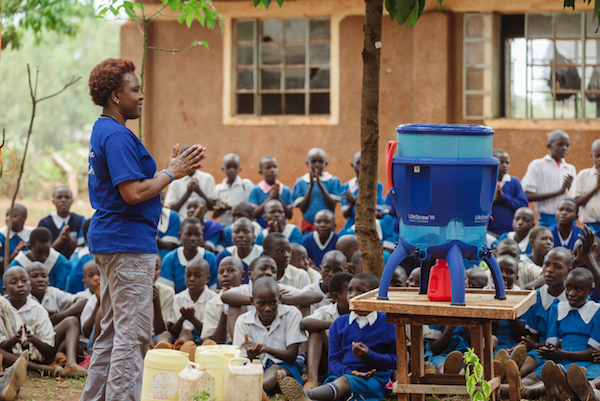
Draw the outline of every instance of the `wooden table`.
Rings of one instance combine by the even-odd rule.
[[[534,291],[506,291],[507,300],[496,300],[494,290],[475,290],[467,289],[466,298],[466,306],[454,306],[447,302],[430,302],[426,295],[418,293],[419,288],[390,288],[387,300],[377,300],[377,289],[353,298],[350,303],[350,309],[359,312],[368,312],[377,311],[387,313],[387,322],[396,325],[397,349],[397,363],[398,381],[394,383],[393,394],[397,394],[399,400],[407,401],[410,394],[411,401],[424,401],[424,394],[467,394],[464,375],[432,374],[425,375],[423,350],[424,346],[422,325],[467,326],[471,328],[471,346],[479,357],[484,370],[484,378],[492,388],[492,401],[496,399],[496,390],[500,384],[500,379],[493,374],[492,322],[501,319],[515,319],[522,315],[535,303],[536,297]],[[407,339],[405,325],[410,325],[411,346],[410,373],[408,367]]]

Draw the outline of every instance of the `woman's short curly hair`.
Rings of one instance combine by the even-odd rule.
[[[123,76],[127,73],[133,73],[135,70],[135,65],[131,60],[123,58],[110,58],[101,62],[91,71],[89,81],[90,94],[94,103],[100,106],[106,106],[110,95],[112,91],[120,89],[122,85]]]

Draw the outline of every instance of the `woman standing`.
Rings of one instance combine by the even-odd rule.
[[[158,221],[161,211],[160,192],[174,180],[184,177],[201,167],[205,152],[203,146],[195,145],[179,156],[179,144],[175,145],[164,170],[156,173],[156,163],[136,135],[125,126],[126,120],[139,118],[144,96],[140,91],[140,84],[132,61],[125,59],[107,59],[92,69],[89,82],[90,92],[93,102],[102,107],[102,114],[95,124],[90,141],[88,180],[90,203],[96,211],[91,220],[87,238],[90,250],[94,256],[101,274],[101,332],[94,345],[94,351],[82,400],[139,400],[141,392],[143,360],[151,335],[150,313],[157,248],[156,238]]]

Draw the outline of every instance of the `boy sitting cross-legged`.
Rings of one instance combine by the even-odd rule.
[[[281,304],[279,288],[276,282],[270,277],[262,277],[254,282],[251,299],[254,309],[241,315],[236,322],[233,340],[233,345],[241,348],[243,353],[250,359],[260,359],[264,369],[263,390],[268,393],[277,386],[277,371],[283,369],[297,381],[299,386],[302,380],[301,373],[302,367],[296,360],[300,343],[307,341],[307,337],[300,328],[301,314],[297,308]]]
[[[29,360],[37,362],[35,367],[30,365],[31,370],[41,370],[53,375],[61,374],[62,368],[45,365],[53,360],[59,348],[64,344],[67,361],[63,374],[79,376],[87,374],[87,370],[77,365],[76,359],[79,336],[79,327],[77,319],[71,316],[66,318],[54,328],[48,314],[41,304],[29,296],[31,287],[27,271],[19,266],[15,266],[4,273],[4,288],[9,297],[18,330],[12,338],[0,338],[0,348],[16,355],[21,355],[25,349],[29,350]]]
[[[392,370],[396,368],[396,339],[394,326],[386,322],[385,313],[374,312],[362,317],[351,311],[348,315],[341,316],[332,323],[329,330],[329,368],[332,374],[326,381],[324,385],[311,389],[303,390],[302,385],[286,376],[286,372],[281,369],[278,373],[278,381],[284,394],[289,401],[328,400],[332,401],[341,398],[346,398],[352,394],[354,399],[369,401],[379,401],[383,399],[385,394],[385,387],[390,379]],[[379,281],[376,276],[368,273],[362,273],[355,276],[350,282],[348,288],[348,301],[356,296],[374,289],[378,287]]]
[[[348,284],[353,277],[352,273],[340,272],[332,276],[329,285],[329,293],[333,303],[316,309],[312,314],[304,318],[300,324],[300,328],[309,332],[308,350],[307,357],[308,379],[304,386],[305,390],[317,387],[319,374],[326,374],[328,366],[327,362],[329,341],[328,337],[330,324],[340,316],[349,313],[349,307],[347,295],[348,289]]]

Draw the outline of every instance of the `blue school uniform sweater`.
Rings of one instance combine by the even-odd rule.
[[[331,250],[335,250],[337,241],[339,235],[333,231],[331,232],[330,236],[327,241],[323,245],[320,241],[319,234],[315,231],[303,236],[301,243],[307,250],[308,255],[310,259],[314,262],[317,267],[321,265],[321,262],[324,255]]]
[[[69,226],[69,234],[79,247],[85,243],[82,231],[82,228],[85,218],[71,211],[68,222],[61,224],[59,228],[53,219],[53,215],[57,215],[55,211],[52,214],[45,217],[39,221],[38,227],[46,227],[51,233],[53,242],[57,239],[61,231],[65,224]],[[67,244],[63,244],[61,248],[57,250],[66,257],[70,258],[74,250],[67,249]]]
[[[94,259],[93,255],[90,254],[88,247],[84,247],[74,253],[70,261],[72,266],[71,272],[67,280],[67,291],[70,293],[75,294],[81,291],[84,291],[86,287],[84,286],[83,281],[83,276],[82,269],[85,264],[89,261]]]
[[[180,218],[178,213],[173,210],[166,208],[162,208],[161,215],[157,228],[158,232],[158,238],[176,245],[180,244],[179,236],[180,224]],[[158,252],[162,259],[171,251],[168,249],[159,249]]]
[[[205,242],[208,242],[213,245],[214,249],[218,252],[222,250],[222,246],[220,245],[223,241],[223,226],[219,223],[215,221],[211,220],[205,220],[203,227],[203,237]]]
[[[396,368],[396,344],[395,327],[386,321],[386,314],[376,311],[377,318],[372,325],[368,324],[361,329],[356,320],[350,324],[350,318],[353,314],[349,314],[338,317],[331,325],[329,331],[329,356],[328,361],[330,371],[337,376],[349,374],[354,370],[365,372],[375,369],[382,371],[392,370]],[[366,358],[361,360],[354,356],[352,352],[352,342],[361,342],[369,348],[369,352]]]
[[[9,253],[12,254],[20,242],[24,242],[29,245],[29,239],[30,235],[34,228],[30,227],[24,226],[20,232],[16,233],[12,232],[12,236],[9,242]],[[5,248],[4,248],[6,240],[7,234],[7,226],[5,226],[0,228],[0,258],[4,257]]]
[[[217,281],[217,267],[215,254],[200,247],[197,248],[197,254],[192,260],[188,261],[185,257],[182,246],[169,252],[165,257],[162,263],[160,276],[157,282],[167,285],[174,289],[176,294],[187,288],[185,284],[185,267],[193,260],[203,259],[207,261],[210,267],[210,273],[211,277],[208,286],[215,286]]]
[[[307,210],[303,213],[303,217],[308,223],[313,224],[317,212],[324,209],[328,209],[334,213],[336,209],[329,209],[324,201],[323,194],[318,185],[315,183],[312,190],[310,202]],[[341,199],[341,181],[336,177],[327,172],[323,172],[320,178],[323,186],[327,191],[332,200],[339,203]],[[297,179],[294,185],[293,192],[294,206],[298,206],[303,200],[308,191],[311,181],[310,173],[307,173]]]
[[[528,207],[528,200],[526,195],[522,188],[519,178],[506,174],[502,179],[503,184],[502,189],[503,195],[501,199],[493,204],[491,214],[493,218],[488,224],[488,230],[497,234],[501,234],[512,231],[512,224],[515,212],[519,207]]]
[[[553,225],[548,228],[552,232],[554,240],[554,246],[557,247],[561,246],[573,251],[574,245],[578,239],[578,235],[582,233],[581,229],[577,226],[573,225],[571,233],[564,246],[558,230],[558,223]]]
[[[303,236],[299,228],[295,225],[288,223],[284,227],[282,234],[287,237],[290,243],[295,243],[300,244],[302,240]],[[269,233],[268,228],[264,228],[260,233],[256,239],[255,244],[261,245],[266,237]]]
[[[356,176],[350,180],[342,185],[341,192],[341,209],[343,213],[351,207],[348,203],[344,194],[347,191],[351,193],[357,198],[359,190],[358,184],[358,180]],[[383,192],[383,185],[381,182],[377,182],[377,200],[376,204],[378,210],[381,210],[384,205]],[[346,219],[345,225],[343,229],[348,229],[355,224],[355,207],[356,206],[352,207],[351,216]]]
[[[249,201],[255,208],[261,205],[269,198],[271,186],[263,180],[251,189],[249,196]],[[292,192],[289,186],[285,185],[276,179],[276,181],[279,185],[279,199],[289,208],[293,208],[293,201]],[[264,213],[256,221],[264,227],[267,227],[267,223],[264,219]]]
[[[44,263],[48,271],[49,285],[58,288],[62,290],[66,290],[68,277],[70,275],[72,268],[71,264],[67,258],[51,247],[49,255]],[[14,266],[20,266],[25,268],[34,262],[25,255],[25,251],[20,251],[13,261],[9,264],[8,269]]]

